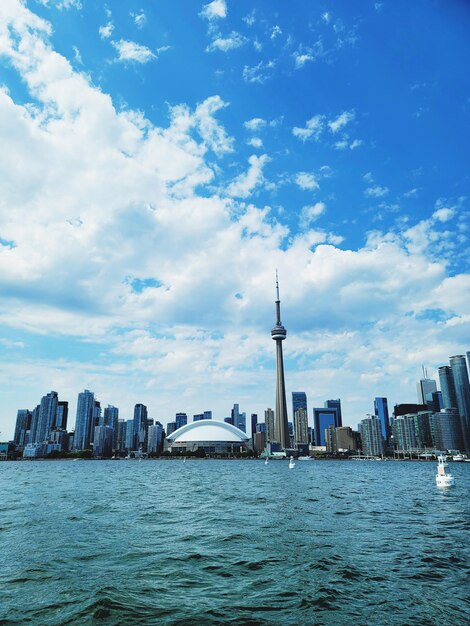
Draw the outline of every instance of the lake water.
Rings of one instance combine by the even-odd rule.
[[[178,460],[143,461],[67,461],[0,463],[0,624],[66,625],[109,624],[202,625],[206,624],[269,625],[457,625],[470,623],[470,464],[449,464],[457,485],[444,491],[435,486],[436,463],[419,462],[300,462],[290,471],[287,462]]]

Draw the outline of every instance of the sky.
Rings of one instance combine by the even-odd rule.
[[[288,406],[292,390],[307,392],[309,410],[332,398],[342,398],[343,424],[354,426],[372,410],[375,396],[386,396],[391,404],[417,401],[416,384],[425,365],[431,378],[451,355],[470,351],[470,176],[470,5],[462,0],[371,1],[331,0],[126,0],[1,0],[0,11],[0,440],[12,438],[18,408],[33,408],[50,389],[70,404],[69,427],[74,426],[77,394],[87,387],[102,403],[120,407],[120,418],[131,419],[135,403],[147,404],[150,416],[166,424],[179,411],[196,414],[211,409],[216,419],[227,417],[234,402],[249,415],[275,405],[275,346],[269,334],[275,320],[275,271],[279,272],[282,318],[288,334],[284,346]]]

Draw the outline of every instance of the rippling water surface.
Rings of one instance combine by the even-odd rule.
[[[88,624],[283,624],[453,625],[470,623],[470,464],[452,464],[457,486],[446,490],[435,488],[435,463],[399,462],[300,462],[289,472],[287,462],[235,461],[72,461],[0,463],[0,623],[45,625]]]

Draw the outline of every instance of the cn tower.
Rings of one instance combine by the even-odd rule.
[[[272,339],[276,341],[276,397],[275,422],[274,429],[276,442],[279,442],[284,449],[290,448],[290,438],[289,434],[284,373],[282,341],[285,340],[287,332],[281,322],[280,311],[280,302],[279,291],[278,274],[276,269],[276,323],[271,332]]]

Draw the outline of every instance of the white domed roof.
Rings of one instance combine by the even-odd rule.
[[[166,438],[171,444],[176,445],[191,442],[224,442],[243,443],[249,440],[249,437],[242,431],[229,423],[207,419],[190,423],[178,429]]]

